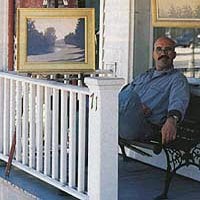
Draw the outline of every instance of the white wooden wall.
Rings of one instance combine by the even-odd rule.
[[[100,3],[100,68],[105,69],[110,69],[115,62],[117,63],[117,75],[124,78],[127,83],[132,76],[133,63],[132,61],[133,49],[133,26],[134,18],[133,14],[134,6],[134,0],[101,0]]]
[[[133,76],[135,76],[142,72],[151,67],[152,61],[151,57],[152,47],[152,39],[153,35],[151,21],[151,0],[101,0],[100,11],[100,67],[104,69],[108,69],[112,68],[113,63],[117,62],[117,76],[123,77],[126,82],[130,82]]]
[[[0,1],[0,70],[7,70],[8,46],[8,0],[4,0]]]

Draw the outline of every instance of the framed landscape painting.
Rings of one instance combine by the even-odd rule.
[[[200,0],[152,0],[152,22],[153,26],[162,27],[200,27]]]
[[[90,8],[72,8],[68,9],[64,8],[43,8],[39,9],[25,8],[19,8],[17,11],[18,16],[17,39],[17,70],[20,72],[45,73],[49,74],[54,73],[89,72],[95,70],[95,34],[94,9]]]

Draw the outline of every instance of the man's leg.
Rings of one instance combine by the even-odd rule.
[[[122,90],[119,95],[119,136],[124,139],[131,140],[146,140],[152,136],[152,129],[149,123],[147,122],[143,113],[142,106],[140,99],[136,92],[131,88],[131,84],[129,86]]]

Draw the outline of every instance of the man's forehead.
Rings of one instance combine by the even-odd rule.
[[[174,46],[175,44],[175,42],[171,40],[167,39],[159,39],[155,42],[155,46]]]

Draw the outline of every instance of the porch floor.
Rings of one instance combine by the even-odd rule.
[[[122,156],[119,156],[119,200],[153,200],[154,197],[158,196],[161,192],[163,188],[164,184],[165,171],[139,162],[140,161],[131,160],[127,162],[123,162]],[[200,182],[195,181],[191,179],[183,177],[179,175],[175,175],[172,180],[172,181],[168,195],[169,200],[200,200]]]
[[[151,200],[158,195],[161,191],[163,187],[165,172],[161,170],[134,160],[131,160],[127,162],[123,162],[122,158],[123,157],[119,156],[119,196],[118,200]],[[2,196],[3,198],[2,200],[20,199],[26,200],[33,199],[50,200],[48,199],[61,200],[74,200],[77,199],[67,194],[63,196],[63,193],[49,185],[21,171],[16,168],[12,168],[10,176],[6,181],[2,181],[4,177],[5,163],[0,162],[0,200]],[[173,178],[169,193],[169,200],[200,200],[200,183],[177,175]],[[6,182],[11,183],[10,186],[5,186]],[[22,193],[24,189],[27,193],[23,194]],[[27,196],[28,193],[32,195]],[[11,184],[15,186],[11,187]],[[27,197],[23,196],[26,194]],[[18,192],[16,189],[17,186]]]

